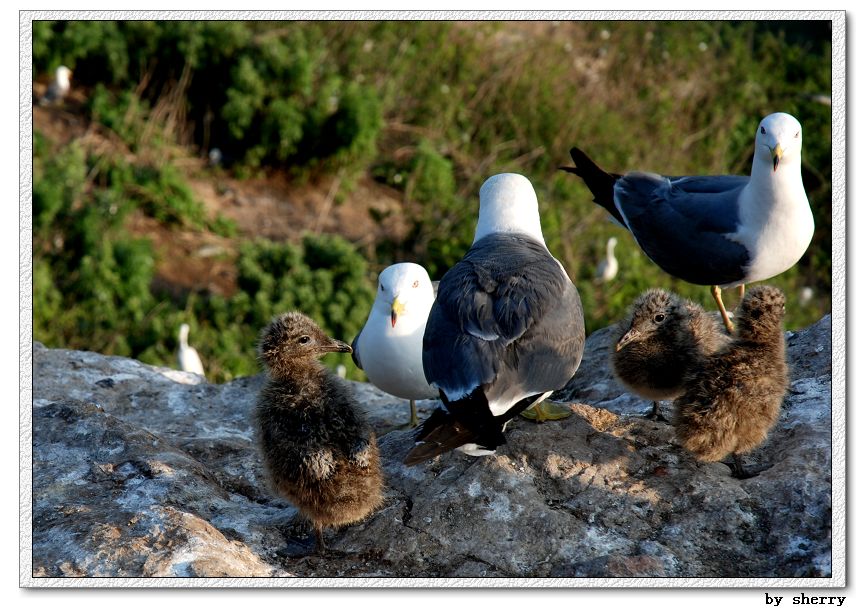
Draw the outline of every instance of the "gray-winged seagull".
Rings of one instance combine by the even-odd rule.
[[[415,399],[438,398],[438,391],[430,386],[424,375],[422,356],[423,335],[431,307],[435,298],[434,288],[426,271],[422,266],[412,263],[398,263],[385,268],[379,275],[377,294],[366,323],[352,344],[352,357],[357,367],[365,371],[371,383],[390,394],[410,401],[410,426],[418,425]]]
[[[741,295],[745,284],[774,277],[792,267],[806,251],[814,232],[814,220],[801,177],[802,127],[794,117],[785,113],[775,113],[763,118],[756,132],[751,176],[708,176],[666,177],[652,173],[632,172],[623,176],[602,171],[582,150],[573,147],[570,152],[576,167],[561,168],[581,177],[594,196],[594,200],[630,231],[643,251],[667,273],[694,284],[709,285],[728,331],[732,332],[732,325],[723,304],[719,287],[739,286]]]
[[[536,196],[530,181],[518,174],[499,174],[488,179],[480,189],[480,211],[473,245],[461,260],[444,275],[429,316],[423,342],[423,363],[427,380],[440,391],[445,408],[435,410],[416,432],[416,444],[403,461],[410,466],[456,448],[472,455],[492,454],[504,442],[504,425],[515,416],[564,386],[577,370],[583,354],[585,331],[580,295],[560,264],[548,251],[542,233]]]

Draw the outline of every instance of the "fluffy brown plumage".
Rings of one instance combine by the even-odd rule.
[[[637,298],[614,334],[614,344],[611,356],[613,370],[617,378],[632,392],[653,402],[652,417],[659,417],[657,401],[677,398],[684,390],[684,376],[699,358],[715,352],[731,340],[717,319],[692,302],[660,289],[650,289]]]
[[[279,494],[294,504],[312,522],[321,550],[323,546],[322,531],[325,527],[346,525],[361,520],[382,503],[382,477],[375,435],[359,409],[348,384],[328,371],[317,359],[328,352],[350,352],[351,348],[345,343],[329,338],[311,319],[300,313],[292,312],[277,317],[261,332],[258,351],[260,361],[267,369],[269,378],[257,401],[255,415],[258,442],[270,483]]]
[[[779,289],[769,286],[758,286],[748,291],[738,308],[736,330],[733,341],[725,348],[701,361],[687,376],[685,393],[675,401],[677,434],[683,446],[701,461],[719,461],[732,452],[734,461],[733,474],[739,478],[748,476],[743,469],[740,456],[752,450],[764,442],[768,432],[776,423],[789,380],[786,361],[783,322],[785,310],[785,297]]]

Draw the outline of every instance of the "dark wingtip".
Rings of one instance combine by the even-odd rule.
[[[558,171],[559,170],[578,175],[577,169],[574,167],[558,167]]]

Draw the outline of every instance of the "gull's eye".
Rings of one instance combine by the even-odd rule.
[[[302,336],[298,338],[298,343],[302,344],[306,344],[310,342],[311,338],[306,335]]]
[[[665,317],[664,313],[659,313],[654,316],[654,319],[653,319],[655,323],[660,323],[664,321]]]
[[[761,134],[766,134],[765,128],[762,126],[761,125],[760,130]]]
[[[794,138],[799,138],[800,134],[800,133],[801,132],[797,131],[794,136]]]
[[[413,288],[417,288],[419,285],[419,281],[417,280],[415,280],[412,285]]]

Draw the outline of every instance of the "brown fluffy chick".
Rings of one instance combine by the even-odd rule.
[[[701,461],[719,461],[732,452],[734,477],[749,478],[742,465],[741,455],[752,450],[764,442],[768,432],[776,423],[789,380],[786,361],[783,322],[785,310],[785,296],[778,288],[763,285],[750,289],[738,307],[736,331],[730,345],[696,365],[686,378],[686,392],[675,401],[677,434],[683,446]]]
[[[382,503],[382,475],[375,435],[359,408],[349,384],[328,371],[318,360],[328,352],[351,352],[351,346],[327,336],[309,317],[297,312],[279,315],[261,331],[258,349],[259,359],[268,371],[268,380],[258,399],[255,410],[255,424],[259,446],[270,483],[276,492],[294,504],[311,522],[316,533],[319,551],[325,549],[322,532],[325,527],[351,524],[364,518]]]
[[[650,289],[637,298],[614,334],[614,345],[611,357],[614,374],[628,390],[654,403],[650,418],[661,419],[658,401],[677,398],[684,390],[683,379],[696,360],[712,353],[729,343],[730,338],[716,317],[706,312],[697,304],[661,289]]]

